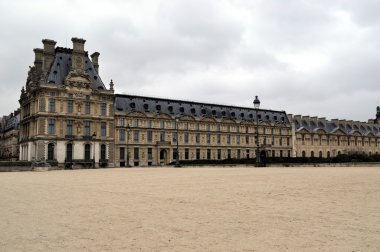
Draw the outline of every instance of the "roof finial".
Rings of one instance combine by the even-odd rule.
[[[114,90],[114,84],[112,79],[111,78],[110,85],[110,90]]]

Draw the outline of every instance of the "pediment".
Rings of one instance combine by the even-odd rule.
[[[200,120],[203,122],[209,122],[213,123],[217,121],[213,118],[211,117],[205,117]]]
[[[195,120],[195,118],[191,116],[186,115],[181,117],[180,116],[180,120],[196,121]]]

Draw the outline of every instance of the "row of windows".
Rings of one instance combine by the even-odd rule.
[[[69,94],[69,99],[67,103],[67,113],[73,113],[74,101],[72,95],[70,96]],[[90,96],[86,96],[85,107],[85,114],[91,114],[91,109]],[[49,98],[49,112],[56,112],[55,105],[55,98]],[[100,105],[101,116],[106,116],[107,114],[106,104],[107,103],[103,102]]]
[[[133,141],[137,143],[140,139],[140,132],[136,130],[134,131],[133,132]],[[126,130],[122,129],[119,132],[119,140],[121,141],[125,141],[125,131]],[[152,143],[153,139],[153,132],[151,131],[147,131],[147,141]],[[184,143],[188,144],[189,142],[189,135],[188,131],[183,133]],[[160,142],[165,142],[166,138],[166,136],[165,138],[166,132],[162,131],[160,133]],[[172,138],[172,143],[176,143],[178,138],[177,136],[177,132],[173,132],[172,134],[171,132]],[[207,132],[206,136],[206,140],[207,144],[211,144],[211,134]],[[196,133],[195,136],[195,141],[197,144],[200,143],[200,133]],[[231,135],[227,133],[226,138],[226,144],[231,144]],[[238,135],[235,136],[236,144],[240,144],[241,142],[240,140],[242,136]],[[221,134],[217,134],[217,144],[221,144]],[[245,142],[247,144],[249,144],[249,135],[245,135],[247,136],[244,136]],[[263,137],[263,144],[269,144],[266,137]],[[279,137],[279,145],[282,146],[283,144],[283,139]],[[290,144],[290,138],[286,138],[286,145],[289,146]],[[271,139],[271,144],[274,145],[275,141],[275,139],[273,135]],[[255,143],[257,143],[257,136],[255,136]]]
[[[70,143],[66,145],[66,159],[67,161],[71,161],[73,158],[74,148],[73,144]],[[55,158],[55,146],[53,143],[49,143],[48,146],[48,151],[47,160],[54,160]],[[84,159],[89,160],[91,159],[91,145],[89,144],[85,144],[84,147]],[[100,159],[106,159],[106,146],[105,144],[101,144],[100,147]]]
[[[55,120],[56,119],[50,118],[48,124],[48,134],[52,134],[51,135],[55,134],[55,129],[56,125]],[[67,120],[66,129],[67,129],[66,134],[66,135],[71,136],[73,135],[73,120]],[[84,121],[84,135],[86,136],[90,136],[91,134],[90,130],[91,128],[91,122],[89,121]],[[101,122],[101,135],[102,137],[106,137],[107,135],[107,123],[105,122]]]
[[[158,128],[162,129],[169,128],[176,129],[178,123],[180,129],[189,130],[190,126],[194,128],[198,131],[200,130],[200,123],[196,123],[182,122],[176,123],[176,121],[170,121],[172,122],[160,120],[159,123]],[[219,124],[214,125],[206,124],[204,129],[207,131],[211,131],[211,128],[218,132],[222,132],[221,128],[225,132],[231,132],[231,129],[234,129],[235,132],[239,134],[241,127],[226,125],[222,126]],[[133,119],[132,124],[133,127],[136,128],[143,125],[145,121],[137,119]],[[263,134],[275,134],[275,128],[264,128],[260,127]],[[289,134],[290,130],[284,129],[279,128],[278,131],[280,135],[285,134],[285,135]],[[146,125],[147,128],[153,128],[153,120],[147,120]],[[119,118],[119,126],[125,127],[125,118]],[[244,126],[245,133],[249,133],[250,128],[256,131],[256,127],[252,127]]]
[[[353,145],[357,146],[360,145],[365,146],[363,145],[368,144],[370,146],[372,145],[370,144],[375,144],[376,148],[378,146],[378,142],[377,140],[373,138],[369,138],[369,140],[367,141],[363,139],[356,139],[355,137],[355,140],[340,139],[339,137],[336,139],[329,139],[331,138],[324,139],[321,137],[317,138],[319,139],[313,138],[306,138],[306,141],[304,136],[303,135],[301,139],[298,139],[298,141],[301,141],[302,145],[305,145],[305,142],[310,142],[311,145],[314,145],[316,143],[318,143],[320,145],[324,144],[326,141],[329,146],[331,143],[335,143],[339,146],[340,146],[342,142],[343,144],[347,143],[348,146]]]
[[[234,150],[234,153],[231,149],[227,149],[226,156],[222,156],[222,149],[213,150],[209,149],[206,150],[205,156],[201,156],[201,149],[195,149],[195,157],[192,157],[192,159],[208,159],[208,160],[212,159],[212,153],[214,159],[222,160],[220,159],[225,158],[229,159],[233,158],[232,154],[235,154],[234,157],[238,159],[245,158],[254,158],[254,150],[251,157],[251,153],[249,149],[245,149],[245,153],[240,149]],[[119,153],[119,160],[125,160],[129,153],[126,154],[125,148],[120,146]],[[140,160],[140,148],[136,147],[133,150],[133,160]],[[183,154],[184,156],[180,157],[181,159],[188,160],[190,159],[190,149],[185,147]],[[153,154],[153,148],[147,148],[147,160],[152,162],[153,157],[152,152]],[[291,153],[290,151],[286,151],[280,150],[278,153],[280,158],[285,156],[290,157]],[[177,160],[177,150],[175,147],[172,151],[172,156],[173,160]],[[159,159],[165,159],[165,152],[161,151],[160,154]],[[273,151],[269,154],[272,156],[276,156],[275,150],[271,150]]]

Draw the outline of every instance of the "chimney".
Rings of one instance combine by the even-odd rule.
[[[44,46],[43,53],[43,69],[46,73],[49,70],[52,63],[54,59],[55,50],[55,46],[56,42],[52,40],[47,39],[43,39],[42,42]]]
[[[41,73],[42,72],[43,60],[43,56],[44,50],[39,48],[36,48],[33,50],[35,54],[35,58],[34,65],[38,73]]]
[[[75,38],[72,38],[73,45],[72,60],[72,69],[75,70],[80,70],[84,71],[85,69],[85,60],[84,55],[85,57],[84,45],[86,41],[84,39],[73,37]]]
[[[97,73],[99,73],[99,69],[98,58],[100,54],[99,52],[94,52],[91,56],[92,62]]]

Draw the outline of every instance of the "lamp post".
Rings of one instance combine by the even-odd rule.
[[[256,113],[256,146],[256,167],[259,167],[260,165],[260,159],[259,142],[259,137],[258,116],[258,110],[260,106],[260,99],[259,101],[258,96],[255,96],[255,98],[254,102],[253,102]]]
[[[179,162],[179,146],[178,148],[179,142],[178,126],[179,120],[179,116],[176,116],[175,120],[176,124],[175,122],[177,136],[176,143],[176,160],[175,167],[181,167],[180,163]]]
[[[92,136],[93,140],[94,149],[93,150],[93,168],[95,168],[95,144],[96,136],[96,132],[94,132]]]
[[[129,160],[129,138],[130,126],[128,123],[126,128],[127,134],[127,140],[126,144],[127,148],[127,162],[126,167],[130,167]]]

